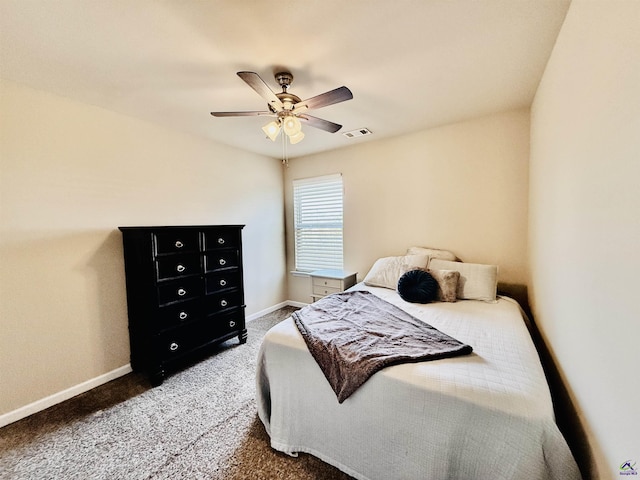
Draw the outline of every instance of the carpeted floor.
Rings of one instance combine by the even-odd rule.
[[[242,346],[234,339],[222,345],[216,354],[184,370],[169,376],[161,386],[152,389],[143,376],[132,373],[65,402],[0,429],[0,479],[22,480],[51,479],[212,479],[216,480],[263,479],[326,479],[347,480],[351,477],[309,455],[302,454],[296,459],[270,449],[269,439],[256,413],[255,400],[255,367],[257,353],[263,336],[270,327],[290,315],[294,308],[287,307],[248,323],[248,343]]]

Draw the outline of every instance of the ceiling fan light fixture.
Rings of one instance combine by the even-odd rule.
[[[305,136],[305,134],[301,131],[298,132],[298,133],[289,136],[289,140],[291,144],[296,144],[302,140]]]
[[[271,121],[273,122],[270,122],[266,125],[262,127],[263,132],[264,131],[268,138],[275,142],[276,139],[279,133],[281,128],[280,124],[276,121]]]
[[[301,132],[301,124],[298,118],[292,115],[288,115],[284,120],[283,128],[286,134],[290,137],[297,134]]]
[[[270,116],[277,118],[262,127],[263,131],[269,139],[275,142],[282,129],[285,133],[281,137],[283,148],[283,163],[288,164],[287,144],[297,144],[306,136],[302,131],[301,118],[311,127],[334,133],[341,129],[342,125],[306,114],[307,110],[316,109],[353,99],[353,94],[347,87],[343,86],[302,101],[298,96],[288,92],[288,88],[293,80],[293,75],[287,71],[275,72],[275,79],[282,88],[282,93],[275,93],[269,86],[256,72],[241,71],[236,74],[250,87],[267,102],[267,111],[211,112],[214,117]],[[302,112],[306,113],[299,117]]]

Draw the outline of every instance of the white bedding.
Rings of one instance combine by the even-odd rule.
[[[375,374],[341,405],[308,350],[291,317],[275,326],[266,334],[258,358],[257,385],[258,414],[271,438],[272,448],[293,455],[302,452],[310,453],[356,478],[364,480],[418,479],[423,480],[580,479],[578,469],[565,441],[556,425],[548,386],[539,359],[516,302],[503,296],[494,304],[473,300],[423,305],[404,302],[393,290],[360,285],[356,287],[366,289],[473,348],[473,354],[460,357],[388,367]]]

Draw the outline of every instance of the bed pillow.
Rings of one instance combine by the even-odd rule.
[[[408,255],[428,255],[432,259],[439,259],[451,261],[456,261],[457,259],[456,255],[451,252],[447,250],[437,249],[425,247],[419,247],[415,246],[409,248],[406,253]]]
[[[445,302],[456,302],[457,296],[457,290],[460,273],[455,270],[440,270],[428,269],[427,271],[435,278],[438,284],[438,300]]]
[[[398,281],[397,290],[401,298],[408,302],[425,304],[437,299],[438,291],[438,283],[434,277],[426,271],[421,269],[414,269],[403,274]]]
[[[417,268],[426,268],[429,261],[429,256],[425,255],[408,255],[404,256],[383,257],[377,260],[372,267],[363,280],[366,285],[387,288],[396,290],[398,281],[403,274],[410,270]]]
[[[461,299],[480,300],[488,302],[496,302],[497,280],[498,267],[494,265],[488,265],[454,262],[437,259],[433,259],[429,264],[429,268],[433,270],[453,270],[458,271],[460,275],[457,290],[457,297]]]

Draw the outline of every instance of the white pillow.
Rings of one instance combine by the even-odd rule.
[[[457,259],[456,255],[451,252],[447,250],[438,249],[423,247],[414,247],[409,248],[406,253],[408,255],[428,255],[432,259],[439,259],[451,261],[456,261]]]
[[[397,290],[398,279],[405,273],[410,270],[421,268],[425,269],[429,261],[429,255],[407,255],[405,256],[384,257],[378,259],[374,264],[363,280],[366,285],[387,288]]]
[[[498,267],[494,265],[486,265],[447,261],[438,259],[431,259],[429,266],[430,269],[439,270],[454,270],[460,272],[460,277],[458,282],[457,297],[461,299],[482,300],[488,302],[496,302],[497,278]]]

